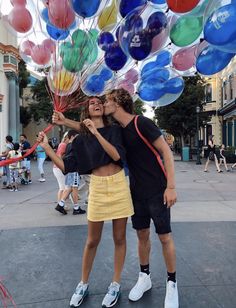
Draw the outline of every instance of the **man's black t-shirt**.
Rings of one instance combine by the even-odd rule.
[[[126,155],[129,169],[130,173],[130,185],[132,196],[137,199],[145,199],[152,196],[158,192],[162,193],[166,186],[166,180],[162,170],[161,169],[154,154],[142,140],[136,131],[134,122],[134,118],[122,131],[123,135],[123,139],[126,150]],[[160,129],[149,119],[139,115],[137,123],[139,129],[143,136],[151,143],[152,143],[158,138],[162,135]]]
[[[23,149],[22,153],[22,157],[26,152],[24,151],[27,150],[31,148],[31,147],[30,143],[26,140],[22,142],[21,147],[22,145],[22,151]],[[27,156],[26,159],[29,160],[30,160],[32,155],[31,154]]]

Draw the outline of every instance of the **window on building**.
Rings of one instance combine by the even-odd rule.
[[[224,100],[227,100],[227,83],[225,80],[223,83],[223,96]]]
[[[233,98],[233,75],[230,75],[229,78],[229,84],[230,92],[229,90],[230,100],[234,99]]]
[[[208,104],[208,102],[212,102],[212,86],[211,84],[207,84],[205,87],[205,100]]]
[[[9,56],[8,55],[4,55],[3,59],[4,63],[9,63]]]
[[[16,65],[17,65],[17,61],[15,57],[14,56],[10,56],[10,63]]]

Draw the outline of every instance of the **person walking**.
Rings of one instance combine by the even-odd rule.
[[[230,170],[228,168],[225,155],[225,146],[223,143],[220,148],[220,153],[219,162],[219,166],[220,168],[221,164],[224,164],[226,171],[229,172]]]
[[[31,174],[31,155],[28,155],[28,156],[24,158],[21,164],[22,164],[22,168],[25,170],[26,176],[26,184],[30,184],[32,183]],[[25,134],[21,134],[20,137],[20,148],[22,156],[28,151],[31,147],[30,143],[29,143]]]
[[[14,147],[13,140],[12,136],[9,135],[5,137],[6,144],[5,149],[0,156],[0,160],[5,160],[9,152],[9,151],[13,150]],[[3,173],[6,177],[6,181],[5,184],[7,184],[2,187],[4,188],[10,188],[10,172],[9,165],[7,165],[3,167]]]
[[[46,159],[46,154],[44,150],[41,146],[38,145],[36,148],[35,153],[36,151],[37,165],[40,175],[39,182],[43,183],[44,181],[45,183],[44,169],[43,167],[45,159]]]
[[[208,172],[208,166],[210,161],[214,161],[218,172],[219,173],[224,172],[220,169],[218,161],[216,154],[214,141],[214,137],[215,136],[211,135],[209,137],[207,153],[207,160],[205,165],[204,172]]]
[[[81,174],[91,174],[88,203],[88,235],[83,256],[81,280],[75,290],[70,302],[70,307],[78,307],[82,303],[84,298],[88,293],[88,281],[98,246],[101,238],[104,221],[112,220],[113,230],[113,239],[115,248],[114,255],[114,272],[112,281],[104,298],[102,303],[102,307],[113,307],[117,302],[121,293],[120,285],[120,281],[126,253],[126,230],[127,220],[129,216],[133,215],[133,207],[130,192],[123,168],[123,162],[125,159],[125,151],[122,143],[122,139],[120,127],[116,125],[109,125],[107,118],[103,116],[104,109],[102,100],[96,97],[90,97],[81,115],[81,122],[76,122],[75,128],[79,133],[73,142],[71,151],[63,160],[54,155],[53,150],[48,146],[45,134],[40,133],[40,145],[44,147],[46,152],[64,173],[77,171]],[[53,122],[57,124],[64,124],[69,126],[75,122],[65,118],[62,114],[54,112]]]
[[[136,284],[129,293],[129,300],[134,301],[139,300],[147,290],[151,289],[152,285],[149,262],[151,246],[150,237],[150,222],[153,221],[160,241],[167,270],[165,303],[164,308],[179,308],[178,292],[176,274],[176,260],[175,247],[172,235],[170,223],[170,208],[175,204],[177,197],[175,183],[174,162],[172,153],[168,145],[165,141],[159,128],[148,118],[141,116],[137,118],[133,112],[133,100],[127,91],[123,89],[111,91],[106,97],[104,108],[105,115],[110,115],[122,126],[122,133],[130,176],[130,186],[135,213],[132,217],[133,228],[137,230],[138,244],[138,251],[140,263],[140,270],[138,280]],[[53,120],[55,123],[65,125],[75,129],[78,127],[78,122],[67,119],[60,113],[55,113]],[[166,177],[162,168],[153,152],[142,139],[139,134],[140,132],[161,155],[164,161]],[[136,119],[139,133],[135,127]]]
[[[68,213],[65,209],[65,201],[71,193],[73,205],[73,215],[83,214],[87,212],[86,211],[81,209],[78,203],[78,193],[79,181],[79,176],[78,172],[69,172],[65,177],[65,190],[63,191],[61,200],[58,203],[55,209],[59,212],[65,215]],[[69,130],[67,136],[69,141],[68,142],[66,149],[65,156],[70,153],[72,145],[73,139],[77,136],[78,132],[74,130]]]

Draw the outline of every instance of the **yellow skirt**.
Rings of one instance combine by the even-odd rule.
[[[111,176],[100,177],[100,176],[91,175],[89,190],[88,205],[88,220],[93,222],[110,220],[128,217],[134,214],[133,206],[129,186],[127,180],[125,176],[124,170],[123,170]]]

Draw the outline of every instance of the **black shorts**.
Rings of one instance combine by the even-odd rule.
[[[132,217],[132,224],[134,229],[139,230],[150,228],[150,224],[151,218],[155,226],[156,234],[166,234],[171,232],[170,219],[170,208],[167,208],[167,205],[164,204],[163,196],[164,192],[145,199],[139,200],[133,198],[133,204],[135,213]]]

